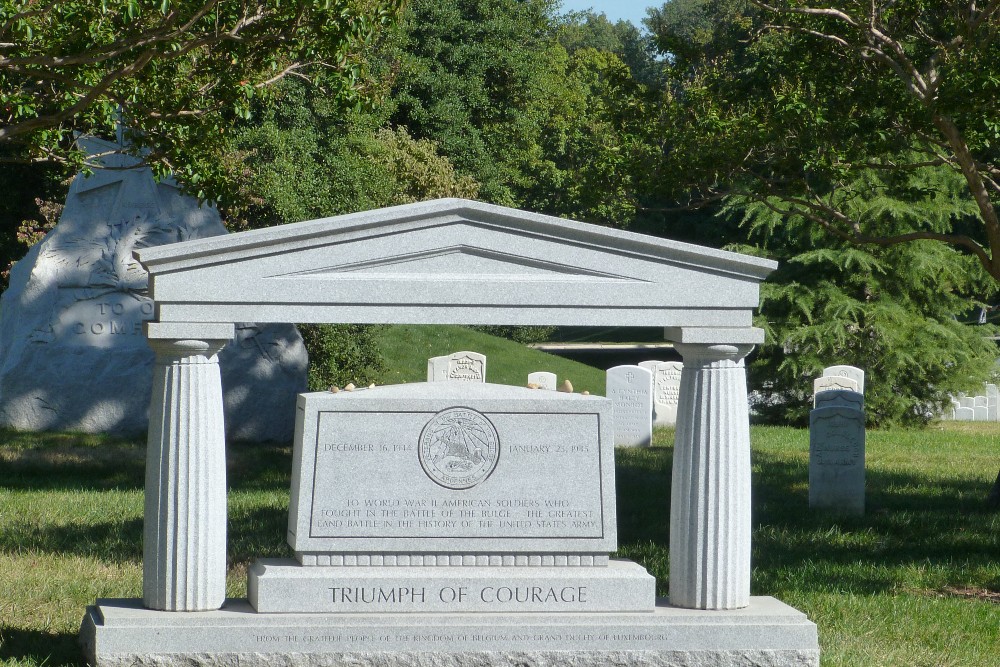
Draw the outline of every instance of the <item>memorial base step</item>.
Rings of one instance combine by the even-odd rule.
[[[515,613],[520,612],[651,612],[655,605],[655,579],[639,564],[625,560],[610,560],[608,567],[520,567],[506,568],[484,567],[334,567],[302,566],[295,559],[259,559],[248,572],[248,600],[257,612],[279,612],[366,613],[435,612],[454,613],[483,612]]]
[[[164,612],[144,609],[140,600],[100,600],[88,609],[80,632],[86,657],[93,667],[181,667],[229,665],[243,667],[342,667],[606,667],[693,667],[751,665],[758,667],[818,667],[819,651],[816,626],[802,613],[771,597],[753,597],[748,608],[728,611],[701,611],[671,607],[666,600],[660,600],[652,613],[482,613],[280,614],[255,612],[246,600],[229,600],[221,610],[206,612]]]

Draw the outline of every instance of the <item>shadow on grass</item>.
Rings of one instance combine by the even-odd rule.
[[[793,460],[757,450],[753,454],[753,538],[754,594],[772,594],[786,585],[789,572],[809,570],[808,577],[796,579],[795,586],[820,591],[837,590],[868,594],[888,591],[901,585],[899,567],[914,566],[958,570],[956,563],[989,569],[1000,552],[1000,515],[986,509],[983,502],[989,486],[987,482],[873,469],[867,471],[867,513],[861,517],[814,511],[808,508],[808,466],[805,460]],[[666,578],[669,540],[669,506],[672,448],[664,446],[641,450],[618,450],[616,470],[620,556],[636,559],[656,575],[661,587]]]
[[[227,447],[227,479],[230,495],[228,532],[230,562],[238,562],[262,556],[285,556],[290,553],[285,545],[291,468],[291,448],[286,445],[235,443]],[[0,461],[0,488],[23,493],[141,491],[144,484],[144,446],[114,441],[84,447],[44,441],[6,451]],[[86,510],[70,496],[62,517],[44,523],[30,515],[31,498],[12,506],[0,529],[0,552],[13,553],[29,551],[90,557],[116,562],[137,562],[141,560],[142,538],[141,499],[137,500],[139,518],[133,501],[130,516],[114,518],[122,511],[117,503],[104,502],[99,495]]]
[[[983,501],[989,485],[965,479],[940,477],[930,478],[914,474],[874,469],[866,471],[866,513],[860,517],[808,509],[808,467],[806,461],[792,461],[757,451],[754,455],[754,530],[753,541],[754,585],[764,591],[776,591],[789,571],[809,567],[809,587],[816,590],[839,590],[862,594],[885,592],[901,584],[892,568],[911,566],[953,568],[958,564],[987,567],[995,562],[1000,549],[1000,516],[986,509]]]
[[[33,630],[18,629],[0,625],[0,660],[14,660],[21,664],[34,665],[84,665],[77,634],[69,633],[55,633]]]

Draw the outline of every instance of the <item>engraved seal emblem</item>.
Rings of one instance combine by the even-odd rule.
[[[499,457],[499,438],[495,427],[484,415],[472,409],[456,407],[443,410],[432,417],[424,427],[420,434],[417,451],[421,466],[431,480],[446,488],[460,490],[472,488],[488,478],[495,468]]]

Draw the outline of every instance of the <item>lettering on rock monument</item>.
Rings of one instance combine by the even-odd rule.
[[[0,306],[0,425],[25,431],[56,430],[133,434],[147,429],[154,353],[146,342],[142,324],[155,316],[147,272],[132,254],[138,249],[227,233],[216,210],[182,193],[168,178],[157,182],[150,171],[133,158],[113,154],[122,147],[93,139],[84,141],[93,154],[110,155],[107,169],[95,169],[91,176],[80,175],[72,182],[59,223],[14,266]],[[286,440],[292,435],[294,396],[305,388],[308,359],[302,340],[293,326],[237,323],[235,340],[219,354],[228,436],[244,440]]]
[[[178,240],[176,226],[139,215],[129,221],[106,224],[107,230],[98,241],[86,238],[72,237],[47,244],[40,253],[39,262],[51,262],[56,267],[72,262],[72,268],[58,284],[58,299],[60,306],[54,309],[50,320],[32,332],[29,339],[32,343],[42,344],[60,340],[67,344],[96,347],[145,346],[142,323],[153,318],[153,302],[148,296],[148,275],[131,254],[134,249]]]

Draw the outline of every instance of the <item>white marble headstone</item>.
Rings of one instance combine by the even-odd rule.
[[[816,407],[816,398],[821,392],[830,391],[851,391],[859,394],[857,381],[849,378],[838,376],[825,376],[814,379],[813,395],[814,393],[814,407]]]
[[[528,384],[536,385],[540,389],[550,390],[555,391],[557,388],[557,376],[554,372],[533,372],[528,375]]]
[[[486,382],[486,356],[479,353],[470,351],[462,351],[451,354],[428,359],[427,382],[448,381]]]
[[[681,378],[683,363],[670,361],[656,363],[649,368],[652,374],[653,390],[653,420],[655,425],[662,426],[672,426],[676,424]]]
[[[967,407],[959,407],[954,410],[954,419],[957,421],[975,421],[975,413],[974,408]]]
[[[823,372],[823,376],[833,376],[851,379],[857,383],[857,391],[863,394],[865,386],[865,374],[863,370],[849,365],[836,365],[825,368]]]
[[[1000,394],[998,394],[998,389],[996,385],[991,383],[986,383],[985,386],[987,399],[988,417],[988,421],[994,422],[1000,420]]]
[[[606,376],[606,397],[612,400],[614,420],[614,441],[616,446],[650,446],[652,438],[652,374],[647,369],[632,365],[623,365],[608,369]]]
[[[812,410],[810,414],[809,507],[859,514],[865,513],[865,419],[863,411],[842,407],[827,407]]]

